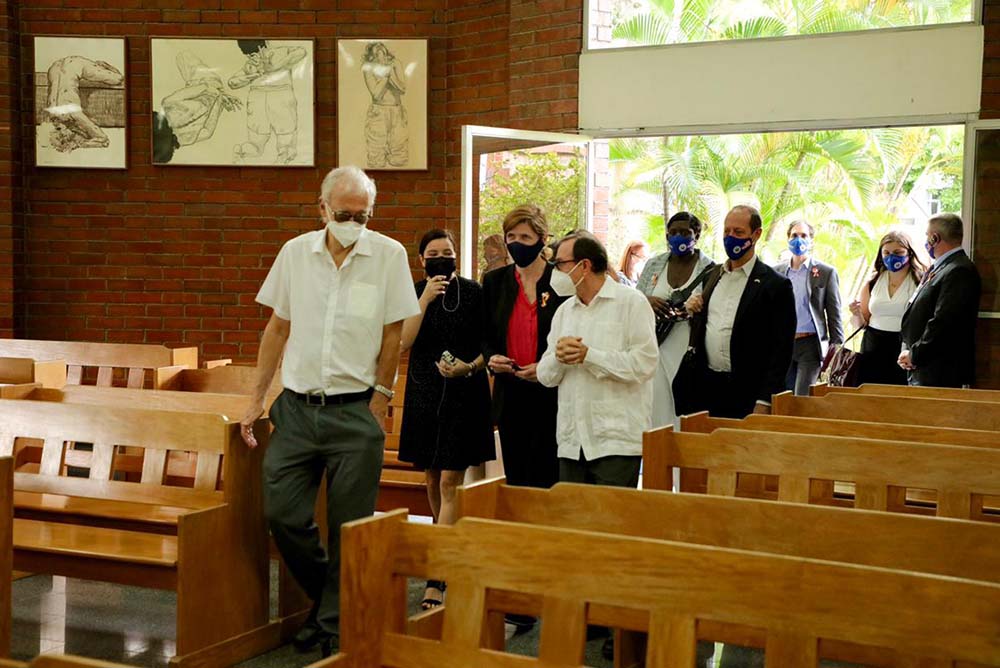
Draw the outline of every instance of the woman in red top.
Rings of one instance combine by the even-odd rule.
[[[556,433],[557,394],[555,389],[542,387],[536,380],[535,368],[544,351],[553,315],[563,300],[549,287],[552,270],[542,251],[549,236],[548,224],[543,212],[535,205],[523,205],[510,212],[504,220],[503,229],[508,250],[515,263],[487,273],[483,278],[484,330],[483,354],[490,370],[495,376],[493,395],[493,416],[499,430],[505,475],[509,484],[548,488],[558,481]]]

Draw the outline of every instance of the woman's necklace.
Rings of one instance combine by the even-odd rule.
[[[453,313],[457,311],[460,305],[460,281],[458,276],[455,276],[454,281],[456,285],[456,290],[457,296],[454,308],[449,309],[445,303],[449,289],[446,288],[446,292],[442,296],[441,306],[444,311],[449,313]]]

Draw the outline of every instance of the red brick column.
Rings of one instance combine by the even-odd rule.
[[[0,337],[12,337],[15,330],[15,285],[20,237],[21,193],[21,135],[19,131],[17,114],[20,107],[20,98],[18,84],[20,35],[17,18],[17,3],[13,0],[0,0]]]

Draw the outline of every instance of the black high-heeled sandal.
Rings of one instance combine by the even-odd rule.
[[[443,597],[446,590],[446,584],[444,581],[428,580],[426,584],[426,589],[438,589],[442,595],[442,599],[424,598],[421,602],[421,606],[422,610],[429,610],[442,605],[443,603]]]

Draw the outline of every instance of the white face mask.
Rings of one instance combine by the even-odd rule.
[[[577,286],[582,282],[584,277],[580,277],[579,281],[574,282],[567,272],[563,272],[559,270],[555,270],[551,275],[550,284],[556,294],[562,297],[569,297],[575,295]],[[580,265],[579,261],[570,271],[570,273]]]
[[[326,227],[342,246],[346,248],[349,247],[358,241],[365,227],[356,221],[350,220],[343,222],[338,222],[330,218],[326,218]]]

